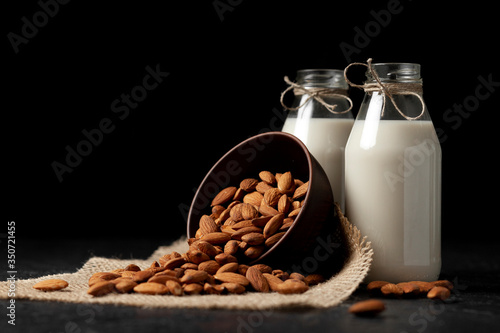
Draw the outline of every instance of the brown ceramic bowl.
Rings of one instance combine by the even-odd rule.
[[[199,221],[202,215],[211,213],[210,203],[219,191],[228,186],[238,186],[241,181],[246,178],[257,178],[260,171],[267,170],[273,173],[291,171],[293,177],[309,182],[309,189],[300,212],[286,234],[271,248],[249,264],[264,263],[278,267],[289,267],[302,264],[305,258],[314,257],[313,251],[319,249],[318,237],[333,231],[333,221],[334,201],[331,187],[325,172],[303,143],[293,135],[282,132],[269,132],[254,136],[240,143],[225,154],[212,168],[203,180],[196,193],[190,208],[188,216],[187,234],[189,238],[193,238],[199,226]]]

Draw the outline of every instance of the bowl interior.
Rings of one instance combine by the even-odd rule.
[[[295,178],[307,181],[312,177],[311,166],[311,156],[303,143],[293,135],[281,132],[269,132],[257,135],[242,142],[226,153],[213,167],[208,173],[197,190],[189,211],[187,233],[189,238],[193,238],[199,226],[199,221],[202,215],[211,213],[210,204],[213,198],[219,191],[228,186],[238,186],[241,181],[246,178],[257,178],[260,171],[266,170],[273,173],[290,171]]]

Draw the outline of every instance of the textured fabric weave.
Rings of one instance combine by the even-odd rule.
[[[340,214],[341,226],[345,234],[350,251],[349,256],[341,270],[325,282],[310,288],[307,292],[302,294],[286,295],[275,293],[265,293],[249,292],[239,295],[189,295],[184,296],[162,295],[144,295],[136,293],[126,294],[111,293],[102,297],[94,297],[87,294],[89,276],[97,272],[110,271],[115,269],[122,268],[129,264],[136,264],[143,269],[149,267],[151,263],[163,255],[174,251],[185,253],[188,249],[187,241],[184,237],[167,246],[160,246],[147,260],[126,260],[92,257],[75,273],[58,274],[23,280],[17,280],[15,298],[42,301],[53,301],[77,303],[90,303],[162,308],[207,308],[259,310],[297,307],[316,308],[323,308],[337,306],[349,297],[357,288],[367,274],[371,264],[373,251],[370,245],[361,234],[359,230]],[[56,278],[65,280],[69,283],[68,287],[62,290],[53,292],[44,292],[33,289],[33,285],[39,281]],[[0,282],[0,299],[8,299],[9,282]]]

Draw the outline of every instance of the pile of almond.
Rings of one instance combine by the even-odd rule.
[[[199,222],[199,227],[192,242],[196,240],[207,241],[216,245],[223,245],[224,252],[233,255],[241,255],[249,259],[256,259],[280,240],[293,223],[295,218],[300,212],[309,184],[298,179],[294,179],[291,172],[279,173],[274,174],[268,171],[261,171],[258,178],[247,178],[241,181],[238,187],[232,186],[225,188],[217,194],[211,203],[212,210],[210,215],[203,215]]]
[[[211,214],[202,215],[195,237],[188,240],[189,250],[183,254],[175,252],[162,256],[148,268],[143,270],[134,265],[108,272],[95,273],[89,280],[89,295],[100,296],[113,292],[127,293],[187,295],[198,294],[220,294],[227,293],[240,294],[247,291],[268,292],[272,291],[284,294],[302,293],[308,290],[310,286],[324,281],[324,277],[318,274],[304,276],[298,273],[290,273],[275,269],[265,264],[247,265],[250,260],[257,258],[276,243],[292,225],[302,206],[302,201],[308,191],[308,183],[294,178],[290,172],[272,174],[268,171],[261,171],[258,178],[249,178],[242,180],[238,187],[230,186],[219,192],[211,202]]]

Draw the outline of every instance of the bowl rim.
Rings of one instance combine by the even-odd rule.
[[[217,160],[206,174],[202,181],[200,183],[193,197],[187,217],[187,236],[189,239],[190,233],[190,228],[192,221],[191,216],[195,215],[194,210],[195,203],[202,189],[216,168],[221,164],[226,161],[227,158],[243,146],[248,144],[248,143],[264,137],[269,137],[279,136],[284,137],[292,141],[300,147],[305,156],[307,161],[308,179],[308,190],[304,199],[304,205],[300,207],[306,206],[309,201],[310,191],[313,175],[313,163],[311,154],[304,143],[297,137],[289,133],[278,131],[272,131],[270,132],[266,132],[255,135],[242,141],[229,150]],[[281,238],[271,247],[258,257],[249,262],[251,264],[260,261],[270,255],[285,239],[288,234],[295,228],[296,224],[295,222],[301,218],[303,212],[302,208],[296,218],[295,216],[294,222]],[[200,209],[205,209],[211,205],[209,203],[206,207]],[[226,185],[230,187],[235,185]]]

